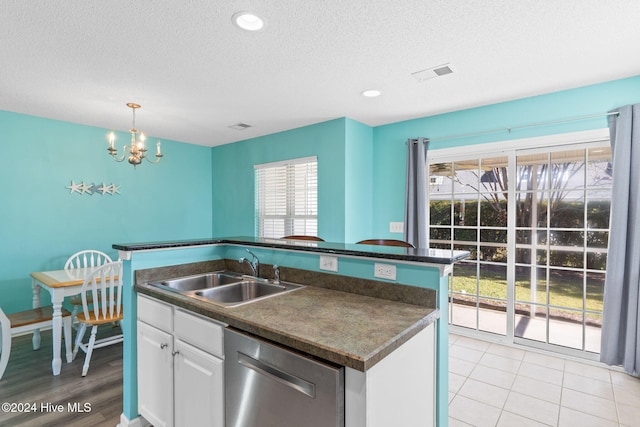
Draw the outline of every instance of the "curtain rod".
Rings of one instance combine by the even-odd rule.
[[[507,131],[509,134],[513,130],[544,126],[569,122],[585,120],[602,117],[607,117],[613,115],[619,115],[619,112],[608,112],[610,113],[605,113],[578,117],[567,119],[553,121],[543,122],[505,128],[461,134],[441,137],[436,137],[428,140],[429,142],[453,139],[496,133]]]

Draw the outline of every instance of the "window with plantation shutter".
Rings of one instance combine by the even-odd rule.
[[[255,185],[256,233],[258,237],[271,238],[279,238],[289,235],[317,235],[317,157],[308,157],[278,162],[258,165],[254,166],[255,170]]]

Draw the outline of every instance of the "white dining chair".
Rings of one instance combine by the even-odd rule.
[[[38,329],[52,327],[52,322],[53,310],[52,306],[45,306],[6,315],[0,307],[0,379],[2,379],[9,360],[13,336]],[[71,313],[62,307],[62,316],[65,345],[68,354],[71,350]],[[40,341],[33,339],[33,349],[38,350],[40,346]]]
[[[98,267],[114,261],[105,253],[97,250],[82,250],[70,256],[65,263],[64,268],[65,270],[90,267]],[[78,312],[82,307],[82,303],[79,295],[70,297],[69,302],[73,307],[71,314],[72,327],[77,328],[77,321],[76,317]]]
[[[118,261],[105,264],[95,269],[86,277],[82,286],[80,296],[82,303],[82,310],[76,316],[80,326],[76,339],[73,354],[74,360],[80,348],[86,354],[82,372],[83,378],[87,374],[93,350],[99,348],[118,343],[123,342],[123,333],[113,335],[100,339],[96,339],[97,330],[100,325],[122,321],[123,317],[122,300],[122,263]],[[83,342],[84,336],[88,327],[91,327],[91,333],[88,342]]]
[[[106,253],[96,250],[82,250],[70,256],[65,263],[64,269],[70,269],[90,267],[97,267],[113,261]]]

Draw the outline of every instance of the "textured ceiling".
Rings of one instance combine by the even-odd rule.
[[[373,126],[632,76],[640,74],[640,0],[402,0],[240,0],[236,1],[188,0],[39,0],[1,0],[0,5],[0,109],[111,129],[126,130],[131,126],[131,112],[124,104],[135,101],[143,106],[137,115],[137,126],[153,137],[214,146],[345,116]],[[264,30],[250,34],[232,25],[231,16],[238,10],[253,10],[268,22]],[[411,73],[450,62],[455,73],[418,83]],[[359,92],[373,87],[383,91],[379,98],[363,98]],[[240,132],[228,127],[241,122],[253,126]]]

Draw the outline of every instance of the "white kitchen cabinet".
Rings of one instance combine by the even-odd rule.
[[[224,326],[208,319],[187,312],[181,309],[145,296],[138,295],[138,408],[141,415],[154,426],[176,427],[202,425],[223,427],[224,423],[223,342]]]
[[[173,343],[173,336],[146,323],[138,321],[138,409],[143,416],[156,427],[165,427],[173,425]]]
[[[224,391],[223,376],[224,368],[223,361],[180,340],[175,340],[175,347],[176,351],[174,373],[174,388],[175,426],[224,426],[224,402],[222,398]],[[201,396],[212,396],[204,402]]]
[[[349,368],[345,369],[345,427],[383,427],[392,426],[415,427],[436,426],[435,387],[436,370],[435,353],[435,325],[431,324],[424,329],[367,371],[363,372]]]

